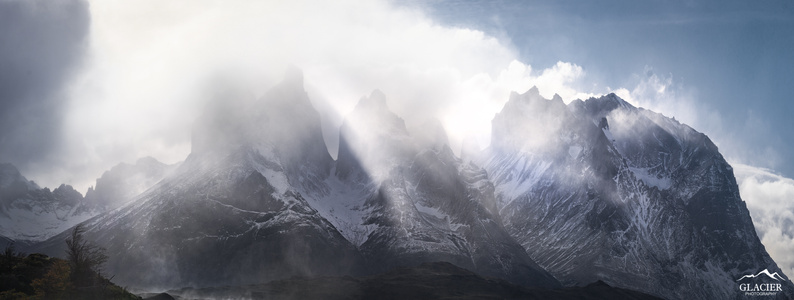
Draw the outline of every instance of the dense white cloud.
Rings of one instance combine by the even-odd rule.
[[[457,149],[465,136],[475,136],[483,146],[488,142],[491,119],[507,99],[510,91],[523,92],[536,84],[547,98],[558,92],[566,101],[583,96],[572,87],[585,76],[583,67],[561,61],[547,69],[536,70],[520,62],[512,46],[476,30],[439,25],[420,11],[393,5],[386,1],[235,1],[221,4],[215,1],[95,1],[91,2],[90,56],[83,72],[71,81],[64,133],[68,142],[58,154],[63,165],[44,174],[29,174],[47,186],[68,182],[83,190],[104,170],[121,161],[132,161],[142,156],[150,155],[167,162],[178,162],[188,154],[191,124],[215,88],[221,85],[259,94],[278,81],[289,64],[303,69],[308,92],[317,107],[324,112],[325,136],[333,154],[336,148],[337,128],[359,98],[379,88],[387,95],[390,107],[410,124],[437,117],[449,132],[452,147]]]
[[[794,180],[776,174],[768,170],[740,164],[733,164],[735,176],[739,185],[741,196],[747,205],[760,238],[770,255],[788,277],[794,276],[794,200]]]

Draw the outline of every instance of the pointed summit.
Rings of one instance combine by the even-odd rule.
[[[611,93],[597,98],[592,97],[584,101],[583,106],[585,111],[595,119],[598,119],[605,116],[614,110],[620,108],[627,109],[628,111],[632,111],[636,109],[635,107],[619,97],[615,93]]]
[[[384,157],[388,157],[395,153],[404,151],[406,147],[411,144],[404,120],[389,110],[385,96],[380,90],[375,90],[367,97],[362,97],[351,113],[346,117],[340,129],[340,141],[337,164],[337,174],[342,177],[346,177],[352,173],[366,173],[365,169],[379,169]]]
[[[346,123],[354,123],[354,126],[359,127],[359,131],[364,132],[364,131],[375,134],[386,132],[400,133],[402,135],[407,135],[407,131],[405,125],[404,120],[391,111],[388,106],[384,93],[376,89],[367,97],[362,97],[351,113],[346,119]]]
[[[376,89],[372,91],[369,97],[370,100],[382,102],[385,106],[386,96],[383,92],[378,89]]]
[[[555,93],[552,98],[551,101],[555,102],[564,103],[563,99],[556,93]]]
[[[355,110],[357,111],[361,110],[366,111],[370,113],[383,114],[392,114],[388,107],[385,94],[381,91],[375,88],[368,97],[362,97],[356,106]]]
[[[547,144],[554,144],[553,140],[559,137],[558,132],[566,121],[572,117],[570,112],[559,95],[555,95],[552,100],[547,99],[540,95],[538,87],[534,86],[523,94],[519,95],[513,93],[501,111],[492,119],[492,131],[491,140],[493,145],[509,145],[516,150],[530,144],[530,148],[546,148]]]
[[[24,190],[31,189],[40,189],[33,181],[28,181],[19,171],[15,166],[9,163],[0,163],[0,189],[6,188],[12,185],[18,185],[25,186]]]
[[[216,101],[222,105],[207,108],[194,127],[192,139],[193,146],[191,156],[212,155],[216,160],[248,148],[254,150],[269,160],[273,169],[283,169],[288,177],[299,178],[309,173],[321,176],[329,174],[332,159],[326,148],[322,135],[321,118],[308,96],[303,86],[303,76],[300,70],[293,66],[286,70],[284,80],[271,88],[257,100],[247,99],[239,100],[234,93],[228,98],[221,98]],[[195,159],[188,158],[188,164]]]
[[[526,91],[523,95],[526,96],[540,96],[538,87],[537,86],[533,86],[533,87]]]

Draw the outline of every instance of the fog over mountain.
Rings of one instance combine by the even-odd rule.
[[[703,3],[573,5],[553,3],[516,4],[497,1],[475,10],[481,2],[314,1],[304,0],[277,3],[241,0],[225,6],[212,1],[11,1],[0,2],[0,234],[2,241],[57,252],[59,233],[82,221],[92,224],[91,237],[121,255],[110,262],[114,271],[140,263],[151,272],[116,277],[126,282],[167,286],[216,282],[243,283],[234,273],[245,266],[252,280],[269,280],[286,274],[315,275],[373,274],[388,269],[439,260],[519,285],[534,280],[547,287],[600,281],[665,297],[682,298],[697,284],[715,287],[702,296],[729,295],[727,278],[767,269],[794,274],[794,208],[790,158],[785,155],[790,133],[782,112],[790,111],[779,90],[794,78],[779,68],[792,58],[775,56],[790,43],[790,4],[771,2],[748,8],[733,2],[710,9]],[[214,274],[189,275],[220,262],[205,257],[222,253],[233,262]],[[334,262],[301,264],[317,247],[324,249],[318,258],[345,257]],[[281,275],[258,273],[258,267],[284,270]],[[265,254],[251,250],[278,243]],[[754,43],[741,43],[748,34]]]
[[[732,169],[708,137],[673,119],[633,106],[613,94],[565,104],[560,97],[543,98],[535,86],[524,94],[513,93],[501,112],[494,117],[492,143],[483,151],[468,154],[470,158],[463,161],[451,151],[443,127],[432,121],[409,132],[403,120],[389,109],[387,95],[377,90],[362,99],[341,125],[339,157],[334,161],[324,147],[318,113],[305,92],[303,73],[292,67],[282,81],[256,100],[243,93],[227,93],[208,107],[193,129],[194,146],[188,158],[172,173],[123,206],[86,221],[88,238],[115,254],[108,260],[107,269],[121,285],[157,291],[186,287],[243,286],[300,276],[365,276],[430,262],[447,262],[484,276],[495,277],[520,286],[547,289],[586,285],[600,280],[611,286],[671,299],[703,298],[708,299],[740,298],[736,280],[761,268],[784,274],[762,245],[737,186]],[[62,254],[67,231],[29,248],[52,255]],[[784,276],[778,298],[792,297],[794,285]]]

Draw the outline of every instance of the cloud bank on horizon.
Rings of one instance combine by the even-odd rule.
[[[788,278],[794,275],[794,200],[794,180],[779,175],[769,170],[740,164],[733,164],[735,176],[739,185],[741,197],[746,203],[759,237],[772,258],[776,261]]]
[[[446,128],[452,147],[457,149],[465,138],[474,137],[484,147],[489,141],[491,119],[507,100],[511,91],[523,92],[536,85],[546,99],[557,93],[566,101],[614,92],[633,104],[672,116],[711,137],[729,161],[752,165],[768,165],[759,160],[784,160],[773,148],[761,158],[723,124],[729,122],[697,98],[697,94],[668,76],[657,75],[650,66],[640,72],[636,86],[612,88],[591,83],[586,66],[560,60],[547,68],[536,68],[522,61],[520,54],[533,49],[519,49],[507,37],[495,37],[477,29],[441,24],[416,6],[402,6],[386,1],[237,1],[223,4],[213,1],[58,1],[0,1],[0,39],[0,111],[3,130],[0,134],[0,161],[9,160],[22,169],[22,173],[46,187],[68,182],[83,192],[105,170],[118,163],[149,155],[169,163],[183,160],[190,151],[190,132],[194,119],[218,90],[231,89],[259,95],[278,81],[289,64],[303,69],[307,91],[315,106],[323,113],[324,135],[330,151],[335,156],[339,125],[361,97],[378,88],[386,94],[389,107],[411,126],[436,117]],[[794,270],[794,234],[791,195],[775,194],[779,188],[793,186],[791,180],[754,167],[737,168],[737,178],[765,246],[789,276]],[[750,130],[769,130],[770,126],[757,116],[747,120]],[[765,210],[763,203],[773,203],[779,210]]]

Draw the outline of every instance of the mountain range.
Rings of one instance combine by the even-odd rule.
[[[22,176],[17,168],[10,164],[0,164],[0,246],[4,247],[12,243],[22,247],[45,240],[81,222],[122,205],[153,185],[170,173],[177,166],[164,164],[151,157],[146,157],[138,160],[133,164],[120,163],[104,173],[96,180],[96,184],[87,190],[85,197],[69,185],[63,184],[54,190],[39,187],[36,183]]]
[[[191,155],[172,171],[153,172],[143,177],[103,175],[102,187],[117,186],[110,192],[100,190],[100,183],[83,198],[101,212],[85,216],[86,236],[112,253],[105,269],[120,285],[162,290],[184,287],[241,286],[300,276],[366,276],[439,261],[528,288],[559,288],[563,286],[584,286],[596,281],[669,299],[740,299],[736,279],[763,269],[780,271],[758,238],[730,167],[708,137],[673,119],[629,104],[613,94],[565,104],[559,96],[545,100],[535,87],[523,94],[513,93],[502,110],[493,118],[491,143],[485,150],[468,150],[463,159],[453,153],[442,125],[433,119],[409,132],[403,120],[389,109],[386,95],[378,91],[362,98],[341,125],[337,159],[331,157],[322,136],[320,115],[304,90],[302,72],[291,69],[284,80],[258,99],[242,94],[226,93],[210,103],[193,128]],[[62,254],[67,230],[31,246],[30,250],[56,256]],[[40,189],[19,175],[11,182],[32,192]],[[794,298],[794,285],[786,279],[780,298]],[[72,204],[70,213],[83,206]]]

